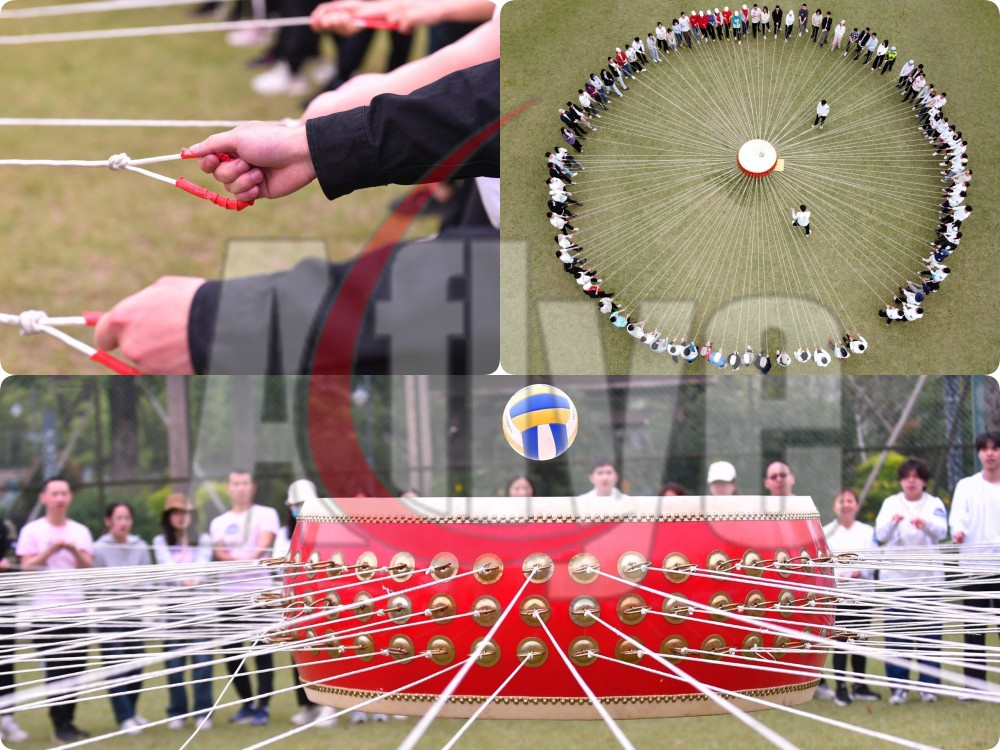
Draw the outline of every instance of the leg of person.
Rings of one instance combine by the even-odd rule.
[[[940,677],[933,671],[940,667],[937,659],[919,659],[920,670],[919,679],[922,684],[933,686],[940,685]],[[936,702],[937,698],[936,694],[932,692],[924,690],[919,690],[920,696],[922,702]],[[921,651],[926,652],[933,651],[936,647],[931,644],[922,643],[917,646]],[[928,633],[925,637],[934,640],[941,641],[941,634]]]
[[[194,701],[193,710],[200,712],[199,719],[210,710],[213,704],[212,683],[213,666],[210,662],[213,658],[211,654],[204,653],[191,656],[192,676],[194,680],[193,693]]]
[[[249,702],[253,696],[249,678],[246,673],[245,666],[241,668],[240,658],[231,658],[226,663],[227,669],[233,677],[233,684],[239,697],[243,702],[245,707],[249,707]],[[241,647],[245,644],[233,644]]]
[[[986,663],[985,650],[987,628],[981,625],[966,625],[964,636],[964,643],[974,648],[968,656],[969,662],[975,662],[980,666],[974,666],[970,663],[963,669],[967,684],[966,687],[971,687],[970,680],[986,680],[985,667]],[[963,586],[964,590],[971,593],[980,594],[980,596],[965,599],[963,603],[967,607],[973,607],[981,609],[991,609],[994,605],[994,600],[982,595],[994,588],[988,583],[975,583]]]
[[[274,679],[274,665],[273,654],[269,653],[261,653],[256,658],[256,663],[258,674],[257,704],[259,708],[267,709],[269,705],[270,695],[273,691]]]
[[[129,686],[119,683],[108,688],[108,693],[116,723],[120,725],[127,720],[133,717],[131,701],[126,692]],[[128,658],[128,651],[127,642],[111,640],[101,643],[101,651],[106,666],[111,666],[120,663]]]
[[[165,669],[178,671],[167,674],[168,690],[168,702],[166,713],[169,718],[180,716],[188,713],[188,706],[184,672],[179,670],[185,666],[186,657],[176,657],[165,661]],[[180,648],[182,644],[172,643],[166,648],[173,649]],[[196,683],[195,690],[199,688]]]
[[[46,681],[52,681],[85,671],[88,650],[88,646],[78,646],[68,650],[61,650],[56,656],[58,661],[50,661],[43,658]],[[71,643],[77,643],[89,633],[87,628],[74,625],[60,625],[37,637],[36,642],[44,651],[53,646]],[[76,705],[76,701],[58,700],[60,696],[50,696],[59,702],[49,707],[49,715],[54,729],[57,733],[73,726]]]
[[[804,228],[805,230],[805,235],[810,237],[811,233],[811,229],[810,224],[806,224]]]

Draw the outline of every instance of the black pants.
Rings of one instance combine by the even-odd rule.
[[[43,661],[46,681],[53,681],[86,671],[86,660],[89,646],[76,645],[90,632],[88,628],[76,625],[62,625],[57,622],[38,626],[48,631],[35,636],[34,641],[37,647],[45,652],[39,658]],[[61,705],[54,705],[49,708],[49,716],[54,728],[58,730],[72,724],[75,717],[76,701],[61,701],[59,695],[51,696],[60,701]],[[68,648],[60,648],[61,644],[75,644]],[[54,649],[59,649],[54,653],[47,653]]]
[[[8,649],[12,649],[15,643],[16,629],[12,624],[7,624],[13,620],[13,612],[8,613],[7,611],[0,610],[0,644],[0,648]],[[15,675],[13,665],[0,666],[0,698],[4,698],[14,692]]]
[[[888,71],[892,70],[894,65],[895,59],[890,59],[892,60],[887,59],[883,65],[881,72],[884,75]]]
[[[790,36],[792,32],[793,26],[794,25],[786,25],[785,30],[785,39],[787,40]]]
[[[815,119],[813,127],[824,124],[825,122],[826,116],[823,116],[817,115]]]
[[[835,613],[835,626],[847,630],[863,629],[867,624],[867,618],[853,611],[848,607],[840,606]],[[844,651],[837,650],[833,656],[833,668],[837,672],[836,681],[838,687],[847,687],[845,679],[848,659],[848,654]],[[855,653],[851,653],[851,671],[856,675],[865,675],[867,666],[867,656]]]
[[[279,30],[275,53],[277,58],[288,62],[292,73],[298,73],[308,59],[318,56],[319,50],[319,37],[308,25],[282,28]],[[321,0],[282,0],[279,6],[280,14],[285,18],[309,16]]]
[[[370,29],[364,29],[354,36],[346,37],[335,36],[338,54],[337,65],[337,73],[324,90],[334,90],[348,80],[360,66],[367,52],[376,30]],[[409,57],[412,44],[412,36],[408,34],[402,34],[398,32],[391,32],[391,50],[386,70],[391,71],[405,64]]]
[[[817,26],[813,26],[812,29],[811,39],[814,43],[817,41],[817,37],[820,29],[821,28]]]
[[[273,691],[274,675],[273,668],[274,662],[272,653],[261,653],[254,656],[257,672],[257,693],[253,692],[250,676],[245,673],[246,662],[243,663],[243,668],[239,668],[242,660],[242,656],[225,662],[229,674],[234,675],[233,683],[239,696],[246,706],[251,706],[251,700],[256,698],[256,707],[267,708],[270,699],[270,695]],[[231,622],[240,622],[240,613],[233,608],[221,607],[219,611],[220,619]],[[243,643],[235,643],[231,645],[242,647]]]
[[[811,235],[811,230],[809,225],[808,224],[804,227],[806,237],[807,236]],[[793,229],[799,226],[797,222],[793,222],[791,226],[792,226]]]
[[[665,39],[657,39],[656,44],[658,49],[664,52],[668,52],[668,47],[667,43]]]
[[[965,591],[978,595],[964,600],[965,606],[975,607],[985,609],[1000,609],[1000,596],[995,583],[982,582],[969,584],[962,587]],[[987,628],[983,626],[974,626],[975,629],[971,630],[967,627],[964,636],[965,644],[981,649],[985,648]],[[985,663],[985,652],[971,654],[970,659],[980,663],[981,667],[965,666],[964,671],[965,677],[982,680],[986,680]]]

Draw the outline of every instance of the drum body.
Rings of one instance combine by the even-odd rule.
[[[825,657],[808,649],[808,634],[827,636],[832,625],[832,577],[820,565],[828,553],[816,510],[810,499],[753,497],[420,499],[412,501],[367,499],[309,500],[299,519],[285,571],[284,631],[277,636],[289,643],[310,700],[342,709],[418,681],[423,681],[371,706],[373,711],[422,715],[499,618],[503,622],[440,715],[465,718],[497,690],[522,661],[528,661],[485,711],[482,718],[598,719],[598,715],[557,650],[561,651],[616,719],[720,713],[724,710],[644,650],[643,646],[702,683],[790,705],[810,700],[816,681],[809,673],[783,674],[789,667],[821,667]],[[751,711],[762,707],[737,699],[740,706]]]

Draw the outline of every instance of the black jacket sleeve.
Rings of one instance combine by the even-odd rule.
[[[375,97],[369,106],[307,120],[306,128],[309,147],[317,176],[325,195],[332,200],[360,188],[391,184],[415,184],[425,180],[436,167],[449,167],[448,180],[481,176],[499,177],[499,134],[495,133],[471,154],[463,158],[455,155],[457,148],[499,121],[499,59],[452,73],[407,95],[386,94]]]

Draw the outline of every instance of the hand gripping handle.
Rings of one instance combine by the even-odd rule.
[[[253,205],[254,201],[240,201],[222,196],[217,193],[208,190],[189,181],[184,178],[178,178],[175,183],[177,187],[195,196],[208,200],[215,204],[228,210],[233,210],[240,211],[248,207]]]
[[[101,364],[115,372],[122,375],[141,375],[142,373],[136,369],[116,358],[107,352],[100,350],[96,350],[90,357],[90,359]]]

